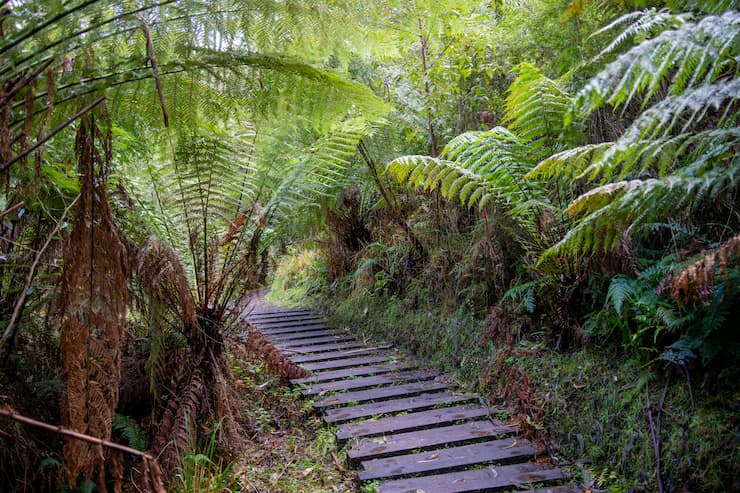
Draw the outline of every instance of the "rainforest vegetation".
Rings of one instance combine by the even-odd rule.
[[[329,437],[261,359],[240,315],[256,291],[271,286],[270,299],[319,309],[337,325],[397,344],[512,411],[512,417],[586,488],[619,491],[740,491],[740,211],[738,197],[740,11],[733,0],[1,0],[0,5],[0,491],[347,491],[352,488]]]

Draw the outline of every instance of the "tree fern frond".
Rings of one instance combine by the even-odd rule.
[[[517,74],[516,78],[509,88],[506,103],[506,111],[505,120],[515,132],[535,150],[545,146],[552,147],[562,132],[565,116],[572,101],[570,96],[562,89],[558,83],[544,76],[539,69],[528,63],[522,63],[514,69]]]
[[[733,103],[740,98],[740,79],[731,79],[703,85],[683,92],[677,95],[670,95],[641,113],[620,138],[620,143],[626,144],[640,140],[655,140],[671,135],[672,131],[676,130],[680,133],[685,133],[701,122],[709,110],[720,111],[724,108],[732,108]]]
[[[639,231],[644,225],[660,221],[682,210],[695,208],[700,204],[715,198],[718,194],[730,191],[740,170],[740,160],[734,160],[725,167],[716,167],[699,175],[690,172],[678,173],[658,179],[634,180],[605,184],[582,195],[568,207],[568,212],[579,220],[563,239],[544,253],[542,259],[554,255],[567,255],[574,256],[613,249],[625,234],[631,235]]]
[[[530,166],[525,147],[517,136],[505,128],[497,127],[488,131],[464,133],[451,140],[438,158],[423,156],[403,156],[388,163],[385,171],[400,183],[430,191],[439,190],[443,197],[449,200],[457,199],[470,208],[476,204],[480,209],[493,200],[504,207],[507,211],[522,220],[532,214],[530,197],[540,192],[530,184],[521,179]]]
[[[592,144],[573,148],[554,154],[540,162],[540,163],[524,176],[528,179],[541,179],[548,180],[560,176],[572,180],[593,162],[598,161],[603,153],[614,145],[611,141],[606,143]]]
[[[286,221],[294,214],[311,209],[318,210],[322,202],[333,200],[342,189],[349,185],[352,176],[348,171],[353,165],[357,147],[361,139],[370,132],[373,125],[383,124],[381,120],[372,123],[363,117],[347,118],[337,125],[325,136],[319,139],[305,152],[287,164],[289,170],[273,194],[265,207],[267,217],[274,226]]]
[[[678,21],[673,29],[668,29],[630,49],[611,63],[581,90],[576,99],[576,107],[583,112],[590,112],[607,103],[614,107],[625,106],[640,95],[646,103],[658,90],[666,82],[670,94],[678,94],[688,87],[717,80],[721,74],[734,71],[738,35],[740,31],[740,12],[729,11],[719,16],[707,16],[696,22],[690,22],[680,16],[675,16]]]
[[[682,161],[694,172],[699,173],[705,168],[715,166],[728,158],[733,149],[740,141],[740,128],[731,125],[726,128],[715,128],[693,133],[689,132],[673,136],[665,135],[654,140],[642,139],[637,133],[641,130],[639,125],[635,124],[617,141],[578,147],[558,153],[544,160],[528,174],[527,178],[551,179],[560,176],[570,180],[581,179],[604,184],[614,179],[625,180],[632,174],[654,173],[661,177],[673,172],[678,163]],[[651,123],[653,117],[646,117],[644,121]],[[727,92],[732,99],[738,97],[733,93]],[[734,116],[729,121],[737,120]],[[689,104],[690,98],[685,102]]]
[[[598,60],[608,54],[613,53],[622,47],[627,41],[642,37],[651,37],[657,33],[669,27],[677,27],[692,18],[690,14],[675,15],[666,9],[646,9],[648,10],[628,13],[618,18],[606,26],[591,34],[589,39],[611,31],[616,28],[628,24],[627,28],[620,32],[593,60]]]

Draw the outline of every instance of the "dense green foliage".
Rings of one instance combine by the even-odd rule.
[[[738,67],[740,23],[736,2],[555,0],[477,1],[162,0],[78,1],[3,2],[0,17],[0,393],[8,404],[31,413],[72,385],[61,372],[60,335],[62,275],[74,269],[59,260],[91,257],[87,313],[99,313],[102,286],[94,286],[96,230],[110,222],[127,253],[114,261],[128,276],[128,317],[120,336],[121,371],[110,369],[121,400],[107,403],[118,413],[106,432],[159,454],[169,439],[194,451],[190,437],[211,429],[206,418],[200,431],[174,418],[197,410],[170,411],[168,401],[199,403],[198,415],[225,420],[218,446],[225,456],[236,427],[222,387],[228,365],[221,356],[224,341],[237,326],[240,305],[273,274],[276,290],[321,304],[338,318],[378,337],[393,339],[500,398],[518,404],[504,380],[515,377],[539,404],[522,410],[533,427],[546,424],[563,437],[564,454],[595,460],[594,474],[610,485],[706,489],[737,482],[737,446],[723,458],[708,458],[723,445],[711,434],[726,417],[726,433],[738,435],[737,384],[740,342],[734,322],[740,306],[740,215],[738,211]],[[13,431],[14,448],[3,447],[0,485],[30,483],[32,489],[102,480],[88,475],[63,479],[61,470],[41,466],[66,463],[57,441]],[[644,427],[643,392],[655,402],[662,378],[671,390],[666,404],[678,424],[666,429],[663,477],[629,465],[652,463],[653,452]],[[70,244],[87,196],[105,201],[103,220],[91,213],[89,245]],[[585,406],[595,409],[621,398],[620,406],[578,416],[569,411],[582,380],[602,388]],[[624,412],[633,431],[601,430],[584,439],[587,427],[620,426],[613,414]],[[39,417],[59,423],[59,410],[45,406]],[[157,436],[157,420],[174,425],[170,436]],[[169,478],[177,464],[162,456]],[[602,377],[584,380],[583,372],[602,372]],[[42,471],[44,477],[31,482],[28,471]],[[88,194],[102,184],[108,193]],[[147,414],[150,430],[138,428]]]

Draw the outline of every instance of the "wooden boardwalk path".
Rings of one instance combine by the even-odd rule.
[[[347,332],[332,329],[311,311],[300,309],[281,309],[264,305],[259,306],[245,317],[277,348],[291,360],[311,372],[310,376],[292,381],[323,415],[323,420],[328,424],[337,426],[336,440],[344,445],[348,459],[357,469],[360,482],[376,482],[377,493],[439,493],[522,490],[543,493],[563,493],[580,491],[567,484],[569,475],[562,469],[533,461],[535,449],[533,444],[517,437],[517,429],[495,420],[495,411],[482,404],[478,396],[462,392],[451,382],[432,370],[421,369],[385,345],[372,345],[358,340]]]

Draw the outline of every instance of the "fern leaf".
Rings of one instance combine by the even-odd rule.
[[[655,94],[664,82],[668,82],[668,91],[672,94],[679,94],[687,88],[697,84],[715,81],[727,68],[728,61],[734,59],[740,27],[740,12],[730,11],[718,16],[708,16],[697,22],[690,22],[682,15],[675,16],[675,22],[665,22],[673,27],[639,44],[620,56],[593,79],[586,86],[577,96],[575,105],[583,112],[590,112],[607,103],[615,107],[623,106],[640,95],[646,103]]]
[[[605,304],[611,304],[618,315],[622,315],[622,310],[625,301],[635,296],[635,292],[630,279],[624,276],[614,276],[611,281],[608,288]]]
[[[562,132],[565,116],[571,103],[571,97],[560,87],[558,83],[544,76],[537,68],[530,64],[524,62],[515,68],[517,76],[509,88],[505,106],[506,110],[505,121],[509,123],[511,130],[517,132],[522,140],[528,142],[531,148],[535,151],[545,146],[552,147]]]

